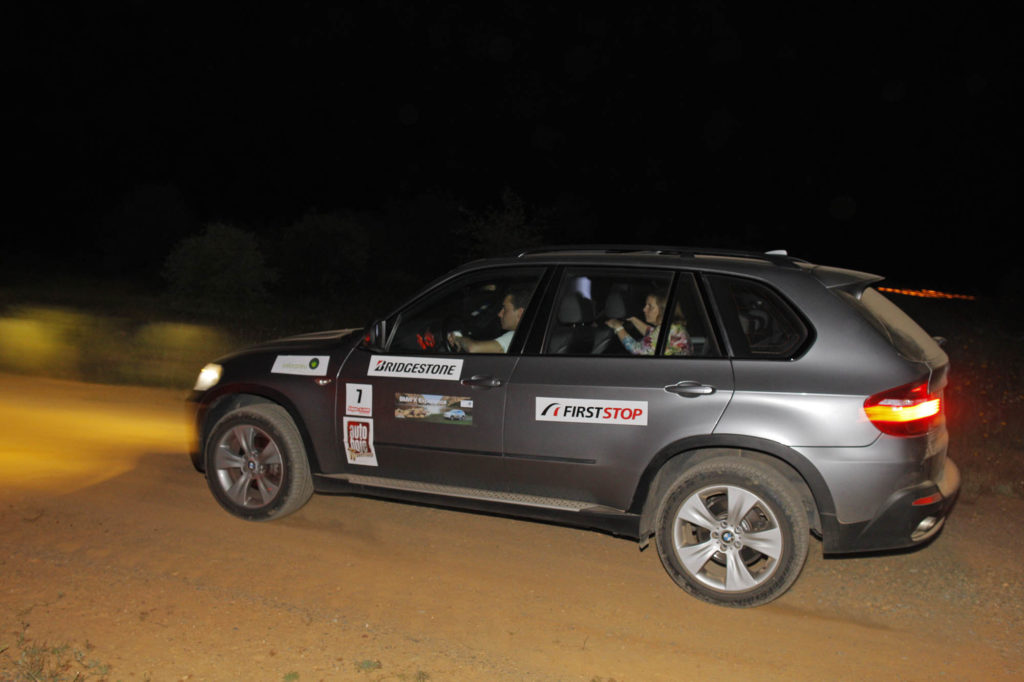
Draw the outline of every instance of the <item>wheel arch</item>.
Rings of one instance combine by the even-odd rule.
[[[786,446],[773,441],[746,436],[715,435],[676,442],[664,448],[651,460],[640,479],[629,512],[640,514],[639,541],[644,545],[654,533],[654,527],[660,502],[672,484],[683,472],[700,463],[716,457],[743,457],[756,459],[772,467],[792,484],[803,502],[811,529],[820,536],[823,528],[822,516],[830,517],[834,515],[834,503],[830,490],[818,471],[803,455]]]
[[[274,404],[284,409],[293,421],[302,439],[308,461],[312,471],[318,473],[320,469],[315,447],[307,426],[295,406],[285,395],[262,386],[254,385],[232,385],[205,403],[197,416],[198,422],[196,426],[199,441],[199,458],[194,463],[199,471],[204,471],[204,456],[205,444],[216,423],[227,414],[239,408],[257,404]]]

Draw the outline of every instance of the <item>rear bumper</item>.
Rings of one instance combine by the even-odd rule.
[[[895,492],[890,496],[877,515],[870,521],[853,524],[841,524],[832,516],[822,517],[824,553],[833,554],[890,550],[912,547],[927,542],[939,532],[959,492],[961,479],[959,469],[951,459],[946,458],[937,480],[924,482]]]

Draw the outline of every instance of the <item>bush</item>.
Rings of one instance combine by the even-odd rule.
[[[288,292],[308,295],[319,300],[337,300],[351,296],[366,284],[369,244],[368,231],[351,216],[343,213],[321,213],[311,211],[285,229],[276,252],[281,270],[281,283]]]
[[[18,309],[11,316],[0,318],[0,370],[51,376],[76,376],[80,360],[77,346],[69,338],[69,331],[77,326],[73,315],[64,311],[44,309]]]
[[[255,235],[224,223],[211,223],[202,234],[184,239],[177,244],[165,262],[163,275],[168,285],[172,303],[175,307],[201,313],[226,314],[236,316],[265,300],[267,284],[273,280],[273,273],[267,268]]]
[[[543,229],[531,215],[524,201],[512,189],[504,188],[502,195],[502,204],[500,208],[493,208],[481,214],[471,214],[467,224],[455,230],[465,250],[466,257],[472,259],[510,255],[524,249],[541,245],[544,241]]]
[[[112,369],[116,370],[118,381],[131,384],[188,388],[194,381],[199,368],[209,361],[231,350],[235,342],[229,335],[213,327],[172,322],[155,322],[144,325],[136,331],[131,340],[131,356]]]
[[[0,371],[82,381],[188,388],[194,380],[199,368],[207,362],[237,346],[238,340],[216,327],[163,321],[154,322],[41,306],[27,306],[14,309],[0,319]]]

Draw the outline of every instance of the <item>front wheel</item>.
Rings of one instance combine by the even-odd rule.
[[[247,520],[265,520],[282,517],[301,508],[313,494],[313,482],[302,438],[289,414],[281,406],[270,404],[258,404],[240,408],[227,414],[214,427],[205,446],[206,477],[210,490],[221,506],[233,514]]]
[[[659,555],[666,570],[676,583],[693,595],[705,601],[723,606],[748,607],[768,603],[788,590],[800,574],[808,552],[809,522],[801,501],[791,484],[771,466],[752,459],[733,457],[708,460],[686,471],[671,487],[660,505],[656,530]]]

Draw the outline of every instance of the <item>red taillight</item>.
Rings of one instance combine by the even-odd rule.
[[[940,395],[929,394],[927,381],[919,383],[908,384],[876,394],[865,400],[864,409],[868,418],[878,429],[887,434],[901,437],[921,435],[927,432],[942,413],[942,401]]]

